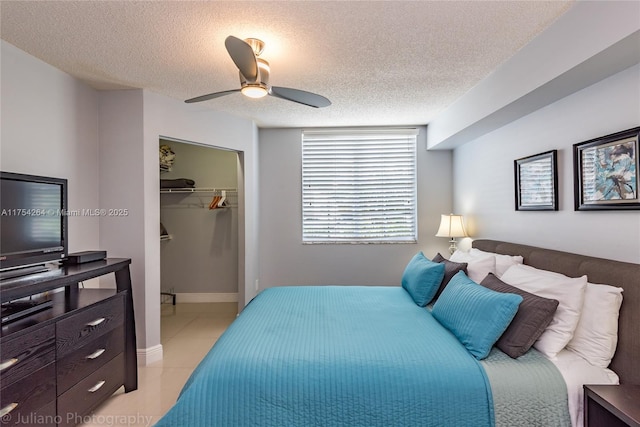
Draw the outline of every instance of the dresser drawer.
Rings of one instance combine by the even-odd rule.
[[[74,351],[79,347],[124,324],[124,297],[119,294],[95,305],[56,323],[56,350],[58,359]]]
[[[124,352],[124,331],[123,327],[119,327],[110,332],[100,336],[96,339],[58,360],[56,365],[57,375],[57,391],[58,395],[62,394],[79,381],[91,373],[96,370],[120,353]]]
[[[36,427],[57,427],[56,401],[52,401],[44,406],[35,410],[24,413],[17,413],[13,410],[9,416],[4,416],[0,422],[1,427],[9,427],[18,426],[23,427],[27,426]]]
[[[54,361],[55,357],[55,328],[53,324],[39,329],[33,332],[14,339],[4,340],[0,341],[0,387],[4,388],[14,382],[19,380]]]
[[[55,364],[53,363],[39,369],[18,381],[0,389],[0,410],[2,414],[2,425],[35,425],[33,422],[29,421],[35,413],[46,412],[45,406],[55,401],[56,395],[55,372]]]
[[[61,426],[72,426],[82,421],[82,417],[116,391],[124,383],[124,354],[121,353],[95,372],[79,382],[59,397],[57,401],[58,417]]]

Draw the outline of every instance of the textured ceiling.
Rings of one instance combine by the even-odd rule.
[[[181,100],[212,92],[239,88],[238,72],[225,50],[224,39],[229,35],[260,38],[267,44],[262,55],[271,65],[271,84],[307,90],[328,97],[333,103],[329,108],[315,109],[272,97],[255,100],[236,94],[189,106],[195,110],[214,109],[253,119],[260,127],[344,126],[425,124],[484,78],[571,7],[571,1],[335,1],[238,2],[234,1],[2,1],[0,5],[2,39],[99,89],[143,88]]]

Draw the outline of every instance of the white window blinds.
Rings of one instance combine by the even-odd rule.
[[[303,243],[411,243],[417,240],[416,175],[416,145],[417,129],[395,129],[391,130],[317,131],[304,131],[302,137],[302,205]]]

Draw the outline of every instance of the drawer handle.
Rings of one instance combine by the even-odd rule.
[[[95,320],[87,323],[86,325],[89,326],[93,327],[98,325],[102,323],[107,319],[104,318],[99,318]]]
[[[87,390],[88,392],[93,393],[99,390],[106,382],[107,381],[102,380],[97,383],[92,387]]]
[[[107,349],[99,349],[86,356],[86,359],[95,359],[101,356],[106,350]]]
[[[20,360],[16,358],[12,358],[0,363],[0,371],[4,370],[12,366],[18,362]]]
[[[3,417],[11,412],[17,407],[18,407],[18,403],[11,403],[1,409],[0,410],[0,418]]]

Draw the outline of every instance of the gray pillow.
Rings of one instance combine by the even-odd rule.
[[[446,286],[453,277],[460,271],[463,271],[467,275],[467,269],[468,263],[458,263],[450,261],[446,259],[439,253],[432,259],[433,262],[440,263],[444,263],[445,269],[444,277],[433,299],[435,301],[440,295]]]
[[[494,291],[505,293],[512,293],[524,297],[515,316],[509,326],[495,344],[499,349],[511,357],[516,358],[526,353],[540,336],[552,320],[559,303],[557,300],[544,298],[530,293],[505,283],[490,272],[487,276],[480,284]]]

